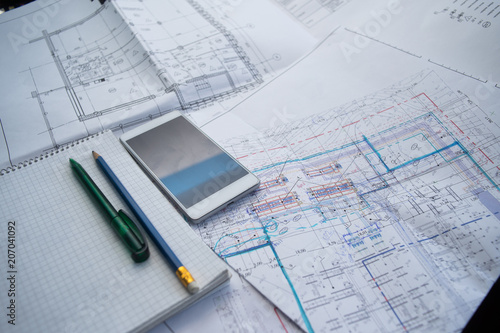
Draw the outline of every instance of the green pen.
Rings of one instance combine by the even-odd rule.
[[[92,196],[109,218],[111,226],[131,253],[132,259],[136,262],[141,262],[146,260],[150,254],[146,240],[137,226],[125,213],[123,210],[116,211],[116,210],[104,195],[80,164],[74,160],[70,158],[70,163],[73,170],[91,197]]]

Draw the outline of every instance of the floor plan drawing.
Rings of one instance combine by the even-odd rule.
[[[152,333],[189,333],[195,331],[201,331],[222,332],[226,333],[235,332],[266,332],[273,333],[286,331],[284,332],[303,332],[294,324],[275,306],[268,301],[264,296],[259,293],[254,291],[253,288],[244,278],[233,272],[229,287],[219,290],[205,298],[187,311],[178,314],[168,319],[161,325],[150,331]],[[192,322],[193,313],[197,316],[202,315],[204,320]]]
[[[76,117],[75,124],[106,116],[111,113],[122,110],[133,110],[133,106],[142,105],[142,109],[157,110],[164,104],[170,109],[185,109],[197,104],[209,101],[261,82],[261,76],[253,66],[232,35],[211,18],[199,5],[192,1],[181,2],[169,11],[172,17],[150,24],[144,8],[123,7],[122,11],[137,13],[130,22],[144,30],[158,29],[171,32],[170,39],[158,31],[152,32],[164,39],[148,42],[150,51],[144,48],[144,36],[138,36],[125,21],[111,1],[99,6],[88,16],[70,25],[61,27],[54,31],[42,30],[43,36],[29,40],[30,45],[46,46],[46,52],[53,60],[28,69],[36,89],[31,94],[37,101],[41,110],[54,147],[61,143],[60,130],[68,131],[63,122]],[[61,101],[65,101],[66,109],[73,112],[64,118],[52,110],[61,107]],[[180,17],[190,16],[190,26],[182,26]],[[57,79],[50,82],[45,76],[57,74]],[[172,31],[171,24],[176,24],[176,32]],[[170,99],[167,104],[160,99]]]
[[[497,125],[488,121],[486,115],[464,95],[453,91],[432,71],[424,71],[391,87],[312,117],[265,130],[256,135],[228,140],[225,147],[261,179],[261,187],[247,199],[197,227],[198,233],[214,251],[306,330],[320,332],[337,329],[373,332],[391,332],[441,330],[450,331],[463,327],[499,274],[500,214],[500,156]]]
[[[341,0],[319,1],[312,0],[308,1],[298,1],[274,0],[281,5],[297,19],[303,23],[306,27],[311,27],[328,18],[328,16],[337,11],[342,7],[351,1],[349,0]]]
[[[86,18],[52,32],[44,31],[42,37],[30,40],[30,44],[45,43],[54,62],[29,71],[36,87],[40,86],[40,82],[50,69],[44,68],[55,66],[63,84],[50,85],[32,93],[44,111],[53,100],[60,100],[56,94],[67,95],[67,108],[72,109],[80,122],[103,116],[119,110],[131,110],[134,105],[144,104],[149,109],[159,109],[162,104],[169,105],[163,112],[175,109],[185,109],[220,97],[261,82],[261,76],[253,66],[232,35],[211,18],[200,5],[192,2],[181,2],[169,11],[174,16],[148,25],[148,15],[142,15],[143,8],[123,7],[122,12],[142,13],[133,15],[133,27],[142,26],[142,30],[160,29],[163,34],[155,30],[151,36],[138,36],[129,26],[111,3],[106,3]],[[51,113],[44,113],[51,137],[55,137],[61,120],[50,117]],[[189,26],[183,27],[179,22],[179,15],[191,17]],[[149,48],[144,48],[145,39],[154,41],[148,42]],[[153,39],[154,35],[163,37],[160,41]],[[170,39],[165,37],[167,31],[173,35]],[[175,34],[170,25],[176,24]],[[170,100],[167,104],[161,98]],[[75,33],[79,36],[75,43]],[[54,146],[58,143],[54,138]]]
[[[39,8],[19,17],[19,24],[14,19],[0,24],[7,32],[7,54],[19,62],[13,62],[12,74],[20,78],[22,89],[17,89],[9,98],[18,98],[10,104],[22,107],[23,117],[16,116],[13,112],[1,114],[3,141],[1,154],[3,169],[33,157],[36,145],[46,152],[72,141],[106,129],[118,130],[133,126],[174,110],[183,110],[188,113],[205,106],[230,99],[261,84],[266,76],[272,75],[280,67],[293,60],[294,55],[281,57],[280,48],[289,50],[292,40],[283,39],[283,44],[268,49],[260,48],[249,30],[265,30],[264,24],[231,21],[221,4],[211,0],[167,2],[152,0],[140,2],[121,0],[101,3],[87,1],[78,3],[76,7],[55,1],[40,2]],[[23,140],[16,140],[16,128],[24,128]],[[59,19],[40,19],[50,14]],[[6,90],[10,84],[3,82]],[[306,47],[298,44],[295,49]],[[33,143],[26,149],[27,142]]]

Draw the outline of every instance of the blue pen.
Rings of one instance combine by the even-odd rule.
[[[97,163],[116,189],[140,222],[146,231],[172,268],[174,269],[177,276],[181,282],[187,289],[191,293],[196,293],[199,289],[198,285],[187,269],[183,265],[165,241],[127,190],[102,157],[97,153],[93,151],[93,155]]]

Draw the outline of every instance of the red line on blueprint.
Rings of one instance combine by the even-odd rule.
[[[413,99],[423,95],[439,110],[439,109],[435,103],[424,93],[420,93],[420,94],[413,97],[410,99]],[[367,117],[360,119],[351,123],[347,125],[342,126],[341,128],[344,128],[350,126],[359,122],[363,120],[367,119]],[[394,106],[385,109],[377,112],[377,114],[379,114],[394,108]],[[324,135],[325,133],[322,133],[315,136],[305,139],[305,141]],[[282,147],[271,148],[267,150],[269,151],[277,149],[286,148],[286,146]],[[406,100],[402,103],[397,104],[400,105],[409,101],[410,100]],[[304,141],[300,139],[297,143],[301,143]],[[371,117],[375,116],[373,114],[369,116]],[[329,131],[326,133],[331,133],[333,131]],[[294,145],[296,143],[291,143],[290,145]],[[335,131],[339,129],[340,128],[336,128]],[[259,152],[263,152],[265,151],[261,151]],[[241,157],[242,158],[246,156]]]
[[[325,134],[323,133],[320,134],[306,139],[307,140],[313,139],[323,135]]]
[[[384,110],[377,112],[377,114],[379,114],[395,107],[393,106],[390,107]]]
[[[375,278],[372,277],[372,279],[375,283],[375,284],[380,291],[382,292],[382,290],[376,281]],[[383,296],[386,302],[387,302],[390,306],[389,301],[385,295],[385,294],[382,293]],[[406,327],[401,321],[401,324],[405,332],[408,332]]]
[[[450,122],[453,123],[454,126],[457,127],[458,130],[463,134],[465,133],[450,119]]]
[[[237,159],[248,157],[247,156],[249,155],[243,155],[245,156],[237,157]]]
[[[494,162],[481,150],[478,146],[478,148],[482,153],[490,162],[494,164]]]
[[[435,108],[442,112],[443,112],[434,102],[434,101],[427,96],[426,93],[422,93],[414,97],[418,97],[422,95],[423,95],[433,104]]]
[[[274,307],[274,309],[275,313],[279,320],[282,326],[286,333],[288,333],[288,332],[277,310],[277,307]]]
[[[408,100],[406,100],[402,103],[398,103],[397,105],[401,105],[401,104],[409,102],[409,101],[423,96],[439,111],[444,114],[444,113],[432,99],[424,92],[419,94],[412,97]],[[304,140],[300,140],[296,143],[292,143],[289,145],[293,145],[321,136],[325,134],[325,133],[322,133],[315,136],[308,138]],[[444,115],[461,133],[465,135],[458,125],[453,122],[453,120],[449,119],[448,115]],[[364,117],[347,125],[340,127],[343,128],[350,126],[368,118]],[[394,106],[385,109],[377,112],[376,114],[379,114],[394,108]],[[494,164],[494,162],[479,148],[478,148],[489,161]],[[266,151],[278,149],[286,148],[287,146],[271,148]],[[243,156],[237,158],[239,159],[249,156],[247,155]],[[473,146],[477,146],[476,143],[472,142]],[[466,136],[469,141],[471,140],[470,137]],[[374,117],[374,114],[371,114],[370,117]],[[336,128],[335,131],[339,130],[341,128]],[[331,130],[326,133],[332,133]],[[260,150],[261,153],[266,150]],[[497,165],[497,169],[500,169]],[[253,155],[257,153],[252,153]]]
[[[361,118],[360,120],[353,122],[347,125],[342,126],[342,128],[344,128],[350,126],[359,122],[360,122]]]
[[[284,195],[279,195],[271,198],[262,200],[252,205],[256,215],[257,214],[260,217],[282,211],[291,208],[299,206],[299,203],[296,198],[294,194],[290,194]]]

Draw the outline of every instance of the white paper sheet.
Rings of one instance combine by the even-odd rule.
[[[283,139],[287,133],[295,133],[298,139],[302,134],[295,132],[292,123],[309,124],[316,134],[324,117],[313,118],[317,113],[344,114],[346,110],[362,110],[367,117],[372,117],[368,105],[390,104],[395,108],[400,101],[407,117],[420,108],[404,109],[411,104],[402,103],[401,96],[410,96],[426,107],[433,106],[432,101],[452,119],[446,123],[446,130],[454,135],[477,163],[474,178],[467,174],[461,181],[467,182],[478,177],[482,180],[476,183],[498,200],[493,183],[498,183],[498,153],[495,147],[499,135],[500,99],[498,55],[499,45],[497,41],[499,20],[497,1],[480,2],[469,0],[459,2],[450,0],[434,1],[362,1],[358,0],[325,2],[320,5],[314,1],[245,1],[215,2],[198,0],[198,4],[217,4],[212,13],[214,19],[230,29],[254,65],[264,74],[264,82],[245,91],[193,105],[186,113],[206,131],[220,142],[245,132],[246,138],[232,139],[226,142],[229,151],[239,157],[252,168],[268,163],[280,165],[267,174],[261,170],[262,179],[271,179],[281,171],[295,176],[292,163],[278,163],[291,160],[295,156],[309,156],[307,149],[295,150],[296,142],[287,138],[290,144],[287,149],[273,149],[288,145]],[[390,309],[396,302],[380,300],[380,293],[370,291],[370,298],[364,299],[363,292],[377,289],[368,276],[372,270],[347,262],[345,271],[334,282],[344,285],[346,299],[353,297],[347,291],[353,291],[360,303],[356,304],[342,301],[337,313],[322,312],[321,304],[315,301],[306,302],[302,313],[289,285],[290,280],[295,288],[299,302],[310,300],[311,294],[324,296],[317,283],[293,274],[298,270],[291,266],[289,280],[278,269],[276,258],[283,258],[283,245],[277,245],[277,253],[253,251],[226,259],[243,274],[248,273],[249,280],[305,328],[304,317],[314,328],[325,324],[325,317],[333,319],[324,326],[333,328],[337,325],[359,329],[367,327],[376,331],[381,329],[377,311],[386,311],[382,318],[387,319],[394,331],[401,331],[401,327],[411,329],[421,329],[415,322],[422,323],[427,317],[421,316],[409,324],[407,315]],[[17,162],[32,156],[34,141],[46,147],[56,146],[62,136],[52,135],[63,132],[69,137],[90,133],[96,128],[121,127],[98,114],[94,118],[81,122],[61,114],[53,117],[52,111],[45,114],[44,110],[57,101],[50,98],[59,94],[65,83],[59,82],[58,89],[39,88],[32,83],[40,83],[43,88],[54,84],[51,77],[43,75],[48,67],[49,73],[58,73],[50,54],[33,52],[18,56],[23,61],[31,60],[33,54],[39,55],[41,62],[24,68],[8,68],[2,65],[2,86],[16,86],[22,91],[2,96],[4,102],[0,114],[3,135],[0,139],[0,154],[3,161]],[[492,273],[473,273],[470,268],[474,261],[468,259],[462,267],[455,266],[452,257],[458,255],[450,249],[450,256],[440,257],[453,272],[464,272],[456,281],[467,281],[463,302],[465,310],[456,312],[450,324],[463,325],[484,294],[494,275],[498,275],[498,260],[494,259],[490,268]],[[211,223],[218,224],[205,239],[207,243],[218,250],[227,239],[223,236],[243,229],[247,234],[239,236],[239,240],[260,246],[258,237],[263,237],[262,221],[244,213],[236,215],[237,219],[227,218],[235,215],[233,211],[215,218]],[[35,38],[34,31],[49,30],[50,24],[58,23],[57,14],[68,2],[60,1],[56,7],[44,6],[50,1],[39,1],[42,6],[30,15],[20,16],[21,25],[8,26],[9,21],[0,19],[7,32],[13,32],[29,41]],[[485,235],[469,228],[485,221],[489,224],[496,214],[486,212],[492,207],[486,197],[467,188],[462,192],[443,186],[443,200],[455,200],[463,205],[471,204],[471,212],[482,217],[479,221],[456,219],[466,224],[462,226],[474,235]],[[309,271],[312,262],[308,253],[317,240],[312,240],[302,247],[303,242],[293,242],[290,228],[282,235],[271,235],[271,241],[289,246],[285,261],[304,271]],[[361,139],[363,134],[368,138],[386,126],[385,121],[395,121],[394,125],[403,124],[395,112],[396,121],[389,117],[367,124],[361,121],[342,130],[342,134],[322,147],[338,147],[340,142],[351,143]],[[339,225],[333,227],[345,247],[333,254],[327,250],[342,243],[324,245],[328,255],[340,256],[339,262],[360,256],[358,250],[353,251],[352,242],[346,240],[344,234],[364,231],[362,227],[338,234]],[[411,231],[422,247],[406,247],[409,242],[400,244],[415,260],[415,252],[422,248],[432,253],[427,247],[440,246],[435,244],[441,237],[426,241],[418,228]],[[130,86],[129,94],[121,94],[128,98],[152,96],[155,88],[144,92],[144,88],[160,86],[150,81]],[[310,184],[301,186],[296,180],[285,184],[281,189],[286,195],[297,191],[303,195]],[[130,21],[154,20],[156,13],[134,13],[132,9],[124,11]],[[119,112],[122,118],[142,120],[143,116],[135,117],[136,106],[113,113],[113,119]],[[431,193],[422,192],[425,214],[432,213],[434,205]],[[429,89],[430,100],[426,100],[411,90],[413,85]],[[341,128],[358,120],[355,113],[337,120]],[[490,249],[477,242],[465,249],[491,254]],[[387,204],[381,211],[402,205],[386,197],[375,204]],[[12,38],[7,40],[2,34],[2,45],[22,47],[22,43]],[[313,49],[310,44],[314,39],[307,34],[325,39]],[[354,284],[343,284],[347,272],[352,272]],[[252,198],[251,205],[257,200],[270,198],[276,189],[270,189],[263,198]],[[289,12],[288,18],[297,20],[297,25],[291,24],[286,15],[278,11],[280,7]],[[498,231],[490,227],[487,237],[498,238]],[[417,79],[425,70],[435,79]],[[280,216],[277,225],[296,222]],[[332,235],[314,232],[322,242]],[[384,241],[394,236],[392,232],[383,232]],[[435,300],[429,307],[448,306]],[[77,22],[78,18],[71,13],[67,22]],[[124,131],[134,125],[133,120],[119,130]],[[307,52],[310,53],[289,67],[288,65]],[[348,164],[354,176],[361,171]],[[298,237],[303,230],[302,225],[294,229]],[[351,222],[355,226],[364,220],[358,217]],[[423,262],[423,270],[429,272],[429,262]],[[154,102],[154,112],[164,110]],[[49,119],[49,123],[37,121],[36,117]],[[251,128],[261,129],[262,134],[252,133]],[[82,18],[92,14],[79,10]],[[320,306],[311,312],[311,302]],[[1,55],[3,65],[9,52]],[[294,213],[293,207],[280,214]],[[463,234],[455,234],[455,241],[462,236],[468,238]],[[236,222],[251,222],[251,227]],[[364,311],[349,311],[352,306]],[[400,216],[388,214],[393,221]],[[260,232],[257,237],[250,233],[254,230]],[[447,228],[438,231],[450,235]],[[313,268],[312,274],[324,274]],[[372,261],[363,259],[365,264],[371,265]],[[375,310],[372,304],[383,304]],[[310,116],[307,120],[299,121],[303,116]],[[432,152],[430,145],[422,148]],[[93,82],[89,84],[99,85],[105,82]],[[364,244],[370,244],[371,239],[366,239]],[[333,285],[338,290],[344,290],[338,285]],[[31,134],[36,140],[27,140]],[[445,281],[439,278],[431,283]],[[97,3],[90,9],[97,10]],[[400,153],[407,149],[400,146]],[[376,303],[367,304],[366,299]],[[455,284],[460,289],[465,285]],[[365,96],[376,96],[374,100]],[[58,120],[55,125],[50,119]],[[445,207],[441,200],[439,207]],[[444,325],[439,319],[437,325]]]
[[[225,147],[262,179],[262,187],[255,194],[200,226],[200,234],[213,249],[305,330],[314,331],[337,329],[376,332],[458,330],[464,326],[500,273],[497,245],[499,239],[500,181],[500,118],[498,112],[500,93],[488,84],[442,67],[382,43],[371,43],[351,58],[346,58],[340,46],[352,33],[345,29],[339,29],[307,56],[228,113],[243,119],[261,131],[225,140]],[[210,134],[224,126],[224,115],[202,127]],[[249,117],[247,110],[255,110]]]
[[[151,0],[141,2],[124,0],[108,2],[101,6],[97,1],[62,1],[48,0],[35,2],[0,16],[0,42],[2,53],[0,88],[2,92],[0,151],[0,168],[12,167],[37,155],[67,142],[107,129],[122,131],[175,109],[182,109],[188,114],[203,108],[201,119],[208,119],[228,105],[236,104],[239,96],[253,89],[277,74],[304,53],[315,40],[288,16],[279,16],[279,8],[264,0],[227,5],[213,0],[168,2]],[[269,39],[270,34],[280,42]]]

